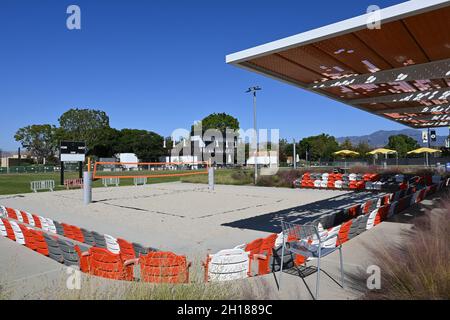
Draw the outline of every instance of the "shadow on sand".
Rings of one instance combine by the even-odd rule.
[[[221,225],[235,228],[246,229],[273,233],[277,233],[281,231],[281,220],[293,223],[302,224],[313,221],[324,214],[351,206],[359,203],[363,203],[375,197],[376,193],[370,192],[353,192],[345,194],[303,205],[249,218],[235,221],[223,224]]]

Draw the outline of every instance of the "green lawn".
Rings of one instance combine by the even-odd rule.
[[[216,169],[214,178],[216,184],[241,185],[248,185],[253,183],[253,169]],[[192,176],[187,176],[181,177],[181,182],[194,183],[208,183],[208,175],[194,175]]]
[[[44,173],[28,174],[25,173],[21,174],[0,174],[0,195],[16,194],[21,193],[28,193],[32,192],[30,188],[30,181],[47,180],[54,180],[56,185],[56,190],[65,190],[64,186],[59,185],[60,176],[59,173]],[[180,177],[174,176],[176,177],[164,177],[148,179],[148,184],[179,181]],[[122,186],[133,185],[133,179],[121,179],[120,184]],[[78,173],[66,173],[64,178],[69,179],[78,178]],[[103,186],[100,179],[93,183],[94,188]]]

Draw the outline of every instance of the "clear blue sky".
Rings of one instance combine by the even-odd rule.
[[[177,0],[70,0],[0,0],[0,149],[11,150],[18,146],[13,137],[16,130],[24,125],[46,123],[57,124],[58,116],[71,107],[104,109],[110,117],[112,127],[148,129],[167,136],[176,128],[189,128],[192,123],[213,112],[225,112],[237,117],[245,130],[252,127],[251,97],[243,93],[247,87],[257,84],[263,87],[258,104],[258,124],[260,128],[279,128],[283,138],[299,138],[324,132],[338,136],[367,134],[380,129],[400,129],[405,127],[262,76],[225,64],[225,55],[237,51],[365,13],[367,6],[375,3],[383,8],[403,1],[400,0],[305,1],[295,0]],[[80,5],[82,15],[82,31],[69,31],[66,27],[66,7],[71,4]]]

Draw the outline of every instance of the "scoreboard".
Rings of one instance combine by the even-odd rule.
[[[84,162],[85,160],[86,148],[86,143],[84,142],[72,141],[61,141],[60,144],[60,160],[64,162]]]

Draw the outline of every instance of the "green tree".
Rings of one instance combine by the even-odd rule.
[[[57,150],[58,146],[57,140],[55,138],[56,134],[56,130],[55,126],[48,124],[44,124],[42,125],[32,125],[21,128],[17,131],[14,137],[16,141],[20,142],[22,146],[28,150],[32,156],[36,157],[39,163],[43,162],[47,160],[53,159]]]
[[[299,142],[298,153],[301,158],[305,158],[307,150],[309,155],[308,159],[312,161],[318,161],[327,160],[333,157],[333,153],[339,149],[339,144],[334,137],[327,134],[322,134],[315,136],[307,137],[303,139]]]
[[[240,128],[238,119],[232,116],[225,113],[213,113],[202,119],[200,123],[202,127],[202,134],[209,129],[215,129],[219,130],[222,134],[226,134],[226,129],[238,130]],[[196,125],[191,126],[191,132],[194,133],[194,129]]]
[[[105,112],[100,110],[86,109],[75,109],[71,109],[62,114],[58,120],[60,125],[59,138],[65,140],[70,140],[85,141],[88,149],[94,149],[96,145],[103,143],[101,141],[105,134],[110,134],[102,131],[110,129],[109,122],[109,118]]]
[[[339,147],[344,150],[354,150],[354,147],[350,139],[348,138],[346,138],[340,145]]]
[[[420,147],[419,143],[414,139],[406,135],[401,134],[399,135],[394,135],[389,137],[388,143],[386,147],[397,151],[399,157],[405,157],[408,151],[410,151],[416,149]]]
[[[94,155],[98,157],[109,157],[113,156],[117,149],[116,145],[118,140],[120,137],[120,131],[116,129],[107,127],[109,128],[104,128],[99,130],[98,135],[97,141],[89,150],[89,155]]]
[[[160,157],[166,155],[166,151],[164,148],[164,138],[160,135],[151,131],[132,129],[124,129],[119,132],[114,148],[114,153],[135,153],[140,161],[149,161],[153,162],[158,161]]]
[[[356,146],[354,149],[354,151],[358,152],[360,157],[364,158],[368,156],[367,153],[371,151],[371,148],[368,142],[362,141],[360,141]]]
[[[289,151],[289,145],[293,145],[291,144],[289,144],[287,140],[282,138],[279,142],[279,159],[280,163],[284,163],[287,162],[287,158],[288,156],[292,156],[292,151],[290,154]]]

